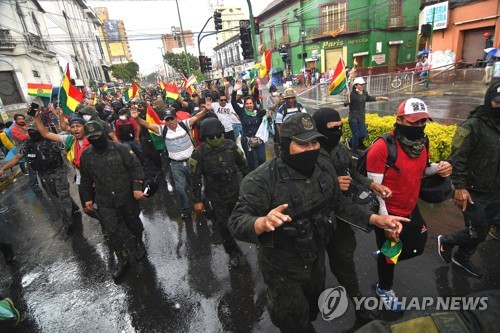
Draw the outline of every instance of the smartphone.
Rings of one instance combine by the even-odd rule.
[[[38,108],[39,108],[39,104],[32,102],[30,105],[29,111],[27,113],[29,116],[34,117],[36,113]]]

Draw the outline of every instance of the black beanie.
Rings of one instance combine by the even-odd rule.
[[[317,130],[319,133],[325,135],[325,131],[327,130],[327,123],[332,122],[336,122],[341,121],[341,119],[340,115],[335,109],[331,108],[321,108],[312,115],[312,116],[315,121]]]

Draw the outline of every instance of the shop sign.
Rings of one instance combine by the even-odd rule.
[[[386,55],[384,54],[380,54],[378,55],[372,55],[372,61],[376,63],[378,65],[385,63],[386,59]]]

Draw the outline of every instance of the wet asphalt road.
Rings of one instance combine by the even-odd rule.
[[[239,269],[230,269],[218,233],[212,230],[212,223],[195,214],[187,222],[180,219],[174,195],[166,190],[164,184],[154,197],[142,203],[145,232],[144,237],[148,252],[147,258],[140,262],[133,262],[126,276],[118,283],[114,283],[109,272],[114,260],[102,236],[100,227],[96,221],[84,216],[79,227],[68,238],[59,233],[61,223],[55,199],[49,200],[46,194],[35,194],[30,188],[27,177],[22,177],[1,194],[0,207],[8,206],[11,210],[0,216],[0,238],[13,244],[17,260],[11,267],[0,262],[0,294],[13,298],[22,314],[22,322],[14,329],[0,322],[0,332],[259,332],[278,332],[270,320],[265,307],[266,298],[265,289],[256,261],[255,246],[245,243],[239,243],[244,253],[244,264]],[[500,288],[499,273],[500,242],[489,238],[481,244],[472,261],[486,273],[482,279],[477,279],[454,267],[444,264],[438,256],[436,241],[437,235],[462,229],[463,222],[460,211],[449,201],[439,205],[421,204],[421,211],[428,224],[429,239],[423,256],[397,263],[394,288],[398,296],[463,296],[476,291]],[[374,234],[357,232],[358,247],[355,257],[362,294],[368,296],[374,295],[373,286],[377,282],[376,265],[371,255],[376,248]],[[320,318],[313,323],[318,332],[342,332],[354,325],[354,314],[351,307],[347,313],[330,323]],[[408,311],[401,315],[379,311],[379,318],[392,321],[427,315],[428,311]],[[477,105],[467,97],[455,107],[469,111]],[[327,269],[327,288],[339,285]],[[455,102],[440,98],[443,108]],[[442,109],[443,116],[455,112]],[[72,184],[72,193],[77,198],[76,187]]]

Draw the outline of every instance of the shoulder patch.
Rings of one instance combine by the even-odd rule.
[[[197,167],[198,161],[196,159],[190,158],[189,158],[188,162],[191,173],[193,173],[196,169],[196,165]]]
[[[455,135],[452,142],[452,146],[455,147],[461,147],[465,139],[470,135],[471,131],[468,129],[462,127],[458,127],[456,131]]]

